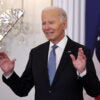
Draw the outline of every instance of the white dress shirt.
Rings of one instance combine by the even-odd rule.
[[[58,68],[62,55],[64,50],[67,43],[67,37],[65,36],[60,42],[56,44],[58,46],[55,51],[56,53],[56,70]],[[50,41],[49,51],[48,58],[49,60],[49,56],[52,49],[52,46],[55,45],[51,42]]]

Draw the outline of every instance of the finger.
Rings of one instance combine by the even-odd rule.
[[[2,64],[4,64],[6,59],[2,59],[0,62],[0,68]]]
[[[14,59],[13,58],[12,63],[15,64],[16,59]]]
[[[85,55],[84,54],[81,58],[82,60],[86,60],[87,59]]]
[[[81,58],[86,60],[86,54],[85,56],[84,52],[82,48],[80,48],[80,51],[81,55],[80,53]]]
[[[74,60],[75,62],[75,56],[72,54],[70,54],[70,56],[73,62]]]
[[[0,52],[0,60],[4,58],[8,58],[7,54],[3,52]]]
[[[9,63],[9,60],[7,59],[2,59],[4,60],[0,61],[0,66],[4,65],[5,63]]]
[[[84,56],[84,52],[82,48],[79,48],[78,53],[78,57],[76,58],[80,59],[84,58],[85,54]]]
[[[83,49],[81,48],[78,49],[78,54],[79,56],[84,54]]]

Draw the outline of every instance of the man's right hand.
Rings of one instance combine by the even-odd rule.
[[[11,61],[7,55],[6,53],[2,52],[0,52],[0,67],[4,73],[4,76],[8,76],[13,72],[16,59],[14,59]]]

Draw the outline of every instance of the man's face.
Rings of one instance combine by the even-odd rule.
[[[54,9],[56,10],[52,9],[54,10],[48,10],[43,12],[42,15],[42,29],[47,39],[55,43],[57,43],[64,37],[64,33],[66,26],[66,22],[60,20],[62,19],[60,18],[58,10]]]

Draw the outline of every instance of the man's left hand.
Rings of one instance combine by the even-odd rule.
[[[72,62],[74,66],[80,74],[86,69],[86,57],[84,53],[82,48],[79,48],[78,51],[78,55],[76,59],[75,56],[72,54],[70,54],[70,56],[72,60]]]

